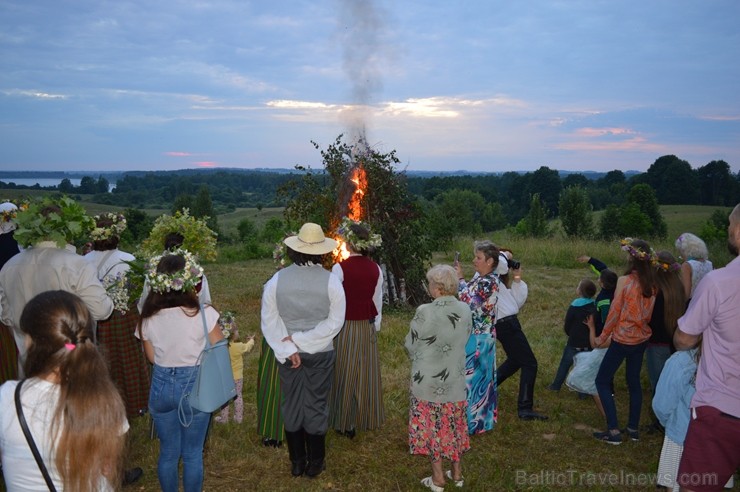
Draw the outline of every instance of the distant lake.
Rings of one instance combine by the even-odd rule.
[[[14,183],[17,185],[33,186],[38,183],[41,187],[58,186],[64,178],[14,178],[10,177],[8,178],[0,178],[0,181],[7,183]],[[79,186],[82,179],[76,179],[68,178],[73,186]]]
[[[33,186],[37,184],[42,187],[58,186],[64,178],[17,178],[10,177],[6,178],[0,178],[0,181],[7,183],[14,183],[17,185]],[[81,178],[67,178],[74,187],[80,186]],[[111,182],[109,186],[109,191],[115,188],[115,182]]]

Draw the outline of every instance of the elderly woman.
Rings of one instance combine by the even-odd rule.
[[[702,239],[695,235],[690,233],[683,233],[676,239],[675,246],[679,253],[685,260],[681,267],[681,278],[686,296],[686,300],[690,300],[696,287],[701,279],[709,272],[713,269],[712,263],[708,258],[708,251],[706,245]]]
[[[446,482],[441,459],[452,461],[452,469],[446,472],[446,477],[454,481],[457,487],[463,487],[461,457],[470,447],[467,429],[467,407],[465,378],[466,352],[465,348],[472,329],[472,316],[469,306],[453,297],[457,290],[457,275],[455,269],[447,265],[436,265],[428,271],[427,278],[433,302],[418,307],[410,325],[410,330],[405,342],[405,346],[411,358],[411,390],[409,416],[409,444],[411,454],[428,455],[432,464],[432,476],[423,479],[422,484],[436,492],[442,491]]]
[[[277,360],[282,397],[281,408],[293,476],[306,475],[313,478],[325,469],[325,436],[328,429],[329,406],[328,399],[332,382],[335,356],[332,339],[339,333],[345,319],[345,294],[340,279],[322,266],[323,256],[332,252],[338,244],[334,239],[326,238],[319,224],[306,223],[300,229],[298,234],[285,239],[286,252],[293,264],[279,271],[264,285],[261,313],[261,329]]]
[[[500,250],[490,241],[479,241],[474,244],[473,265],[476,273],[471,281],[466,282],[460,265],[456,262],[456,270],[459,278],[458,291],[460,300],[468,304],[472,312],[473,330],[466,347],[466,366],[465,370],[468,406],[468,428],[470,435],[492,430],[497,419],[497,409],[495,345],[496,337],[495,330],[496,312],[498,299],[499,283],[494,273],[499,261]]]

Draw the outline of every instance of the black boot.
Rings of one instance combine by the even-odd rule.
[[[548,417],[533,410],[533,394],[534,384],[527,382],[521,382],[520,387],[518,406],[518,415],[520,419],[525,421],[538,420],[543,421],[548,419]]]
[[[325,468],[325,434],[319,435],[306,434],[306,438],[308,447],[308,466],[306,470],[306,476],[313,478],[319,475]]]
[[[291,474],[296,477],[302,475],[306,469],[307,462],[306,445],[306,440],[304,431],[302,429],[292,432],[285,431],[287,445],[292,466],[291,467]]]

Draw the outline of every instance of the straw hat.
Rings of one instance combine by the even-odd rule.
[[[300,229],[297,235],[285,238],[284,242],[286,246],[297,252],[309,255],[322,255],[333,251],[337,246],[337,241],[333,239],[325,237],[324,233],[320,225],[313,223],[305,223]]]

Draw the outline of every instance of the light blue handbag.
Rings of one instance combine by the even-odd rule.
[[[229,353],[228,340],[222,340],[214,344],[210,343],[204,309],[201,304],[201,310],[206,344],[196,363],[199,367],[195,381],[189,392],[182,393],[178,411],[182,426],[188,427],[192,421],[192,408],[204,412],[211,413],[219,409],[236,396],[236,389]],[[190,410],[190,420],[188,420],[186,411]]]

